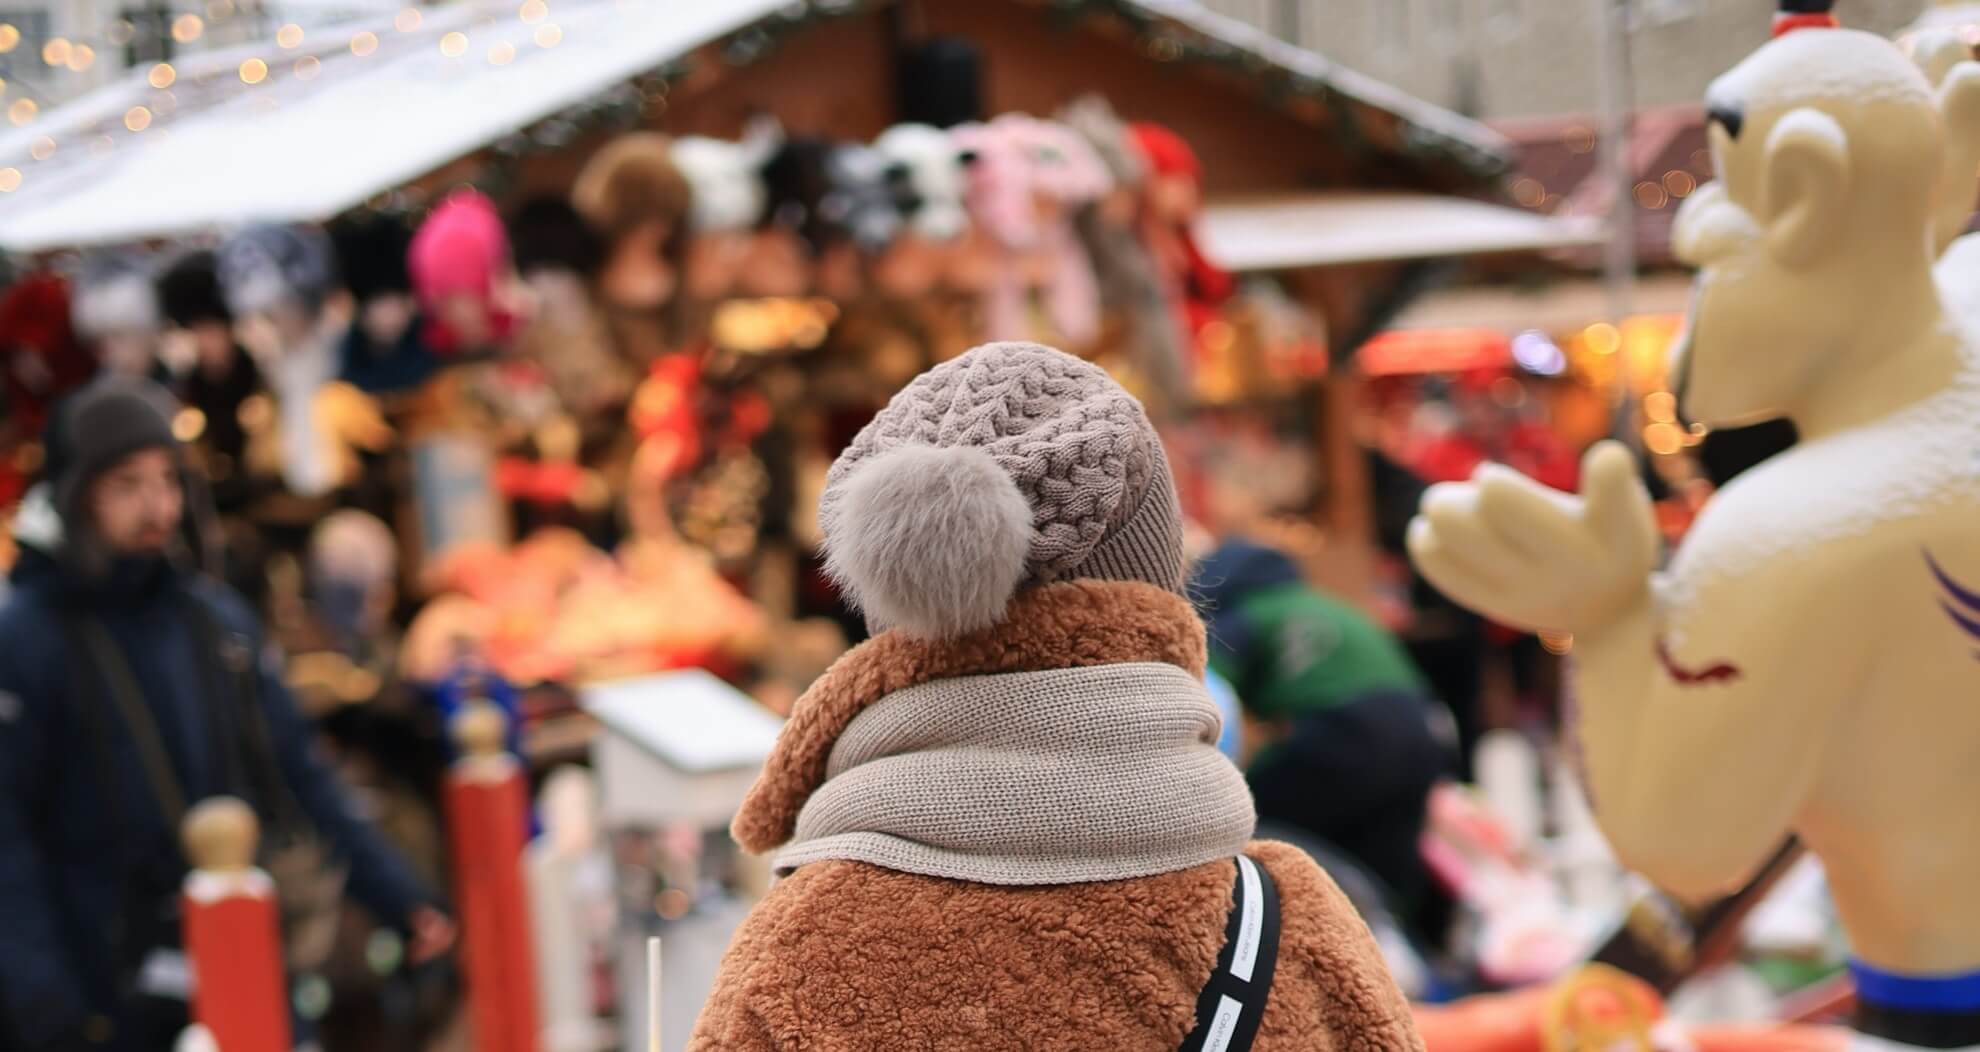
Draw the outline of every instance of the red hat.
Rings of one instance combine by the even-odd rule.
[[[1149,122],[1138,122],[1129,126],[1136,145],[1155,174],[1159,176],[1186,176],[1192,179],[1200,179],[1201,171],[1200,161],[1193,150],[1183,138],[1167,127]]]
[[[1834,0],[1778,0],[1778,8],[1774,17],[1772,35],[1778,37],[1799,29],[1810,28],[1837,28],[1841,24],[1833,13]]]
[[[0,295],[0,363],[10,367],[0,368],[0,396],[11,402],[30,427],[39,426],[42,415],[56,396],[86,381],[94,370],[94,361],[73,336],[68,282],[59,276],[45,272],[26,276]],[[14,354],[30,355],[38,360],[39,370],[20,367],[11,360]]]
[[[55,274],[41,273],[24,278],[0,296],[0,346],[31,349],[50,357],[73,344],[68,283]]]

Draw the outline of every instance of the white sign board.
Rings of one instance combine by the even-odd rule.
[[[782,727],[781,721],[744,694],[705,671],[691,670],[592,685],[583,690],[580,704],[602,724],[592,750],[600,785],[605,824],[610,828],[694,820],[712,828],[726,826],[756,778]]]

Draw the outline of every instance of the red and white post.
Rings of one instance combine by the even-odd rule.
[[[259,833],[257,820],[250,806],[232,797],[216,797],[197,804],[187,815],[182,833],[192,869],[183,886],[182,938],[193,978],[192,1018],[224,1052],[288,1052],[292,1047],[289,1001],[281,941],[278,906],[272,878],[252,865]]]
[[[452,731],[462,755],[447,778],[446,802],[475,1052],[536,1052],[540,1042],[530,915],[523,868],[529,790],[524,770],[505,750],[506,718],[493,704],[483,701],[470,704],[454,721]]]

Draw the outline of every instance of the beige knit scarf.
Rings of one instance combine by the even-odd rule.
[[[1140,583],[1077,581],[1034,589],[1017,599],[1003,624],[963,639],[932,643],[887,633],[847,654],[802,698],[732,827],[741,846],[758,854],[775,850],[779,873],[825,859],[854,859],[901,871],[1000,885],[1040,885],[1124,879],[1180,870],[1237,854],[1252,835],[1255,818],[1243,777],[1215,748],[1219,714],[1202,686],[1204,629],[1185,599]]]

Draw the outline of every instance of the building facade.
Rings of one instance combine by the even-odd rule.
[[[1435,103],[1486,120],[1595,111],[1603,57],[1600,36],[1601,5],[1615,0],[1203,0],[1207,5]],[[1697,102],[1709,82],[1765,40],[1776,0],[1628,0],[1633,11],[1630,55],[1636,107]],[[1847,24],[1888,36],[1917,18],[1926,0],[1840,0],[1838,12]]]

